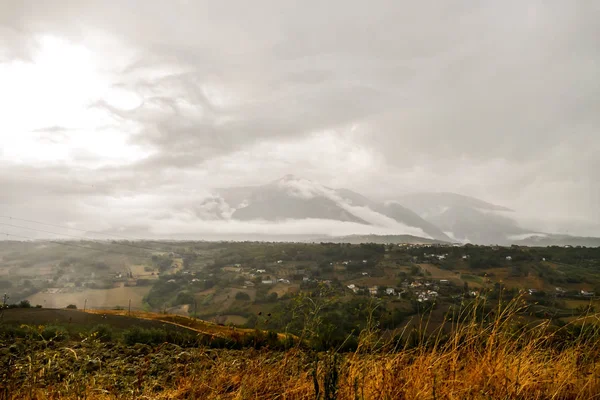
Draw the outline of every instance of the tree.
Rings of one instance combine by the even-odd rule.
[[[248,301],[250,300],[250,296],[247,293],[243,292],[237,292],[235,296],[235,299],[241,301]]]
[[[29,301],[27,300],[22,300],[18,305],[19,308],[31,308],[31,305]]]

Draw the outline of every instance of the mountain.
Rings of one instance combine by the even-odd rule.
[[[540,234],[527,235],[527,237],[519,238],[515,238],[514,244],[525,246],[534,246],[538,247],[555,246],[571,246],[594,247],[600,247],[600,238],[594,237],[584,237],[555,234],[548,234],[538,233]]]
[[[356,242],[360,240],[390,242],[425,243],[429,241],[508,245],[512,244],[531,245],[592,245],[600,243],[597,239],[548,234],[521,226],[515,219],[511,209],[475,198],[452,193],[422,193],[406,195],[388,202],[379,202],[348,189],[333,189],[312,181],[291,175],[286,175],[280,179],[261,185],[217,189],[215,195],[192,207],[196,215],[203,220],[221,220],[227,222],[270,222],[285,221],[294,224],[302,221],[312,227],[303,230],[277,233],[267,228],[260,235],[283,238],[292,235],[300,235],[304,237],[318,238],[324,234],[339,235],[330,233],[327,222],[344,223],[338,231],[352,236],[332,237],[328,240]],[[221,235],[232,235],[225,232]]]
[[[425,218],[434,215],[439,215],[447,209],[453,207],[461,207],[486,211],[510,212],[514,211],[505,207],[486,202],[482,200],[475,198],[454,193],[442,192],[437,193],[418,193],[405,195],[396,200],[400,203],[414,211],[421,216]]]
[[[514,219],[510,218],[511,209],[483,201],[479,199],[452,193],[420,193],[400,197],[397,202],[413,210],[421,217],[439,228],[456,241],[486,244],[510,244],[518,235],[533,234],[537,233],[520,227]]]
[[[347,189],[332,189],[309,180],[289,175],[280,179],[261,186],[228,188],[217,190],[218,194],[228,206],[222,209],[236,209],[231,214],[231,219],[243,221],[263,220],[270,221],[309,219],[331,220],[386,228],[398,234],[405,234],[445,241],[450,241],[449,237],[437,227],[402,205],[378,203],[362,195]]]

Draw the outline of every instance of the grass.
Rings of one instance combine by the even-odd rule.
[[[441,329],[426,337],[427,319],[423,319],[420,326],[397,337],[385,339],[372,320],[362,332],[358,349],[351,353],[316,353],[298,346],[286,351],[260,350],[213,350],[201,347],[184,349],[173,345],[116,347],[88,337],[79,343],[48,346],[49,341],[14,343],[2,342],[0,362],[5,378],[0,383],[0,398],[10,399],[37,398],[133,399],[137,398],[172,399],[437,399],[600,399],[600,335],[598,314],[587,315],[562,327],[543,320],[525,324],[520,315],[524,305],[519,299],[485,313],[478,303],[463,307],[447,322],[450,333]],[[137,316],[181,324],[194,323],[190,318],[146,314]],[[202,329],[212,324],[202,323]]]

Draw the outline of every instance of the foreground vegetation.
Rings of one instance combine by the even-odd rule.
[[[137,399],[141,398],[164,399],[459,399],[592,399],[600,393],[600,333],[598,329],[598,315],[590,314],[562,327],[555,327],[547,321],[529,323],[520,316],[522,301],[518,299],[487,312],[482,304],[469,304],[447,317],[447,327],[427,334],[425,317],[417,328],[391,336],[378,328],[377,321],[369,319],[360,334],[357,348],[351,352],[340,352],[335,347],[325,352],[315,352],[309,345],[312,333],[307,329],[302,341],[284,343],[276,337],[266,338],[259,347],[249,342],[238,349],[216,348],[208,342],[190,337],[182,341],[178,335],[164,336],[139,328],[127,329],[119,333],[107,325],[77,332],[71,328],[39,326],[2,326],[0,344],[0,398],[9,399],[37,398]]]

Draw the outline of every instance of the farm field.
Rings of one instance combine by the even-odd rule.
[[[122,286],[108,289],[85,289],[81,291],[76,291],[64,293],[51,293],[39,292],[26,298],[33,305],[41,305],[45,308],[63,308],[71,304],[75,305],[79,308],[83,308],[87,298],[87,308],[99,308],[114,307],[118,306],[123,307],[127,307],[131,298],[131,306],[134,310],[143,308],[143,298],[150,292],[150,287],[130,287]]]

